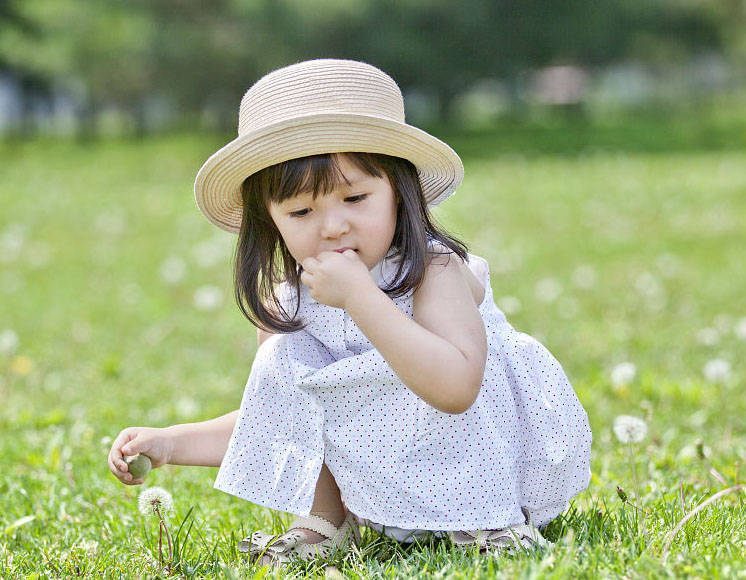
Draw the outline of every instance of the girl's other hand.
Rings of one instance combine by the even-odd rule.
[[[341,253],[337,252],[323,252],[316,257],[305,258],[302,263],[303,271],[301,275],[301,282],[308,287],[311,297],[315,300],[333,307],[346,309],[348,300],[353,299],[368,286],[376,287],[368,269],[354,250],[347,250]]]
[[[143,484],[143,478],[133,479],[124,460],[124,456],[132,456],[142,452],[151,459],[152,467],[156,468],[169,463],[172,452],[173,444],[165,429],[142,427],[129,427],[120,432],[114,441],[108,456],[108,464],[111,471],[121,482],[127,485],[134,485]]]

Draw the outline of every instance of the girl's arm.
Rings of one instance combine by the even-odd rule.
[[[454,254],[436,255],[427,267],[422,284],[414,294],[414,320],[403,313],[385,293],[375,286],[369,286],[364,290],[349,297],[345,309],[403,382],[416,394],[435,408],[448,413],[460,413],[466,411],[476,399],[482,383],[486,361],[487,343],[485,328],[466,277],[466,265]]]
[[[170,426],[164,430],[172,445],[170,458],[168,463],[176,465],[215,466],[220,466],[228,447],[229,442],[239,410],[236,410],[217,418],[197,423],[190,423]]]
[[[237,410],[217,418],[197,423],[180,424],[164,428],[130,427],[121,431],[113,443],[108,458],[109,467],[113,474],[124,483],[129,485],[143,483],[142,479],[132,479],[123,457],[143,453],[150,457],[154,468],[167,464],[203,466],[219,466],[225,454],[239,411]],[[258,346],[274,334],[257,328]]]
[[[164,428],[130,427],[121,431],[112,444],[108,459],[110,470],[121,482],[129,485],[142,483],[143,479],[133,479],[129,472],[123,457],[143,453],[149,456],[154,468],[167,464],[206,466],[219,466],[227,450],[229,440],[238,414],[237,410],[223,416],[202,422],[176,425]]]

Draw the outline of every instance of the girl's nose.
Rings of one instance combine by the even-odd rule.
[[[324,238],[336,238],[349,232],[349,222],[343,212],[330,211],[326,213],[323,220],[321,233]]]

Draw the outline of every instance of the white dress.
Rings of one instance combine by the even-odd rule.
[[[302,285],[300,315],[307,326],[296,333],[272,335],[257,350],[232,436],[214,486],[220,490],[273,509],[305,516],[310,512],[321,464],[326,462],[337,483],[345,506],[362,522],[402,541],[409,531],[441,531],[496,529],[525,522],[521,507],[527,508],[535,525],[546,524],[565,509],[568,501],[588,485],[591,433],[586,414],[557,360],[537,340],[512,328],[493,300],[487,262],[470,253],[468,265],[486,289],[479,309],[487,331],[488,349],[484,379],[476,402],[463,414],[449,414],[436,410],[408,389],[345,311],[316,302]],[[380,287],[394,278],[396,262],[388,256],[370,272]],[[393,301],[405,313],[412,317],[412,291]],[[292,314],[294,296],[285,294]]]

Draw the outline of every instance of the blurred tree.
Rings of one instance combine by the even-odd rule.
[[[716,29],[725,53],[743,69],[746,65],[746,1],[742,0],[681,0],[690,10],[704,13],[706,18],[711,21]]]
[[[475,81],[485,78],[501,78],[514,88],[521,74],[528,69],[563,63],[571,63],[586,66],[601,66],[630,56],[650,61],[658,56],[647,44],[647,40],[686,54],[705,46],[720,48],[715,23],[695,4],[680,7],[666,0],[565,0],[561,3],[554,0],[462,0],[365,0],[357,2],[326,0],[321,8],[315,3],[304,3],[299,0],[277,0],[277,5],[285,7],[286,12],[297,14],[308,34],[292,33],[289,40],[295,43],[296,53],[305,56],[336,56],[366,60],[391,73],[403,87],[422,89],[438,96],[441,117],[448,119],[454,97]]]
[[[745,47],[738,18],[743,12],[744,0],[594,0],[461,0],[239,0],[0,0],[0,66],[11,67],[19,77],[44,79],[77,95],[89,130],[94,130],[97,109],[110,104],[130,112],[135,129],[145,130],[147,101],[159,97],[189,126],[206,122],[220,128],[235,128],[236,104],[245,89],[262,74],[278,67],[308,58],[335,57],[363,59],[389,72],[405,90],[415,88],[437,96],[442,117],[448,118],[454,97],[479,79],[498,78],[515,87],[524,70],[556,64],[600,66],[627,58],[661,62],[683,58],[704,47],[723,52],[725,45]]]
[[[96,112],[105,104],[116,105],[133,113],[138,131],[142,128],[141,104],[143,95],[150,89],[156,71],[148,62],[148,52],[155,30],[151,19],[128,4],[100,0],[25,0],[13,4],[15,13],[33,26],[34,34],[29,34],[17,28],[6,29],[0,39],[0,55],[14,67],[53,80],[56,86],[73,94],[82,104],[80,112],[84,136],[95,134]]]
[[[0,52],[0,71],[4,69],[10,72],[12,76],[16,78],[20,89],[22,110],[18,129],[22,136],[30,136],[34,129],[32,119],[32,103],[41,100],[49,101],[51,97],[51,80],[48,76],[37,73],[22,66],[16,66]],[[27,37],[36,38],[40,37],[40,32],[33,22],[23,16],[15,2],[8,0],[0,0],[0,40],[7,35],[22,35]]]

